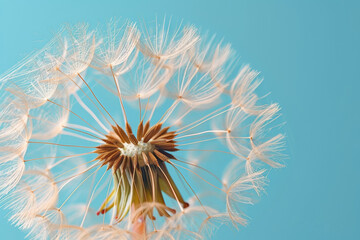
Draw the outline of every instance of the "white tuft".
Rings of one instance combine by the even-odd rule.
[[[141,141],[139,141],[137,145],[135,145],[131,143],[124,143],[124,148],[119,148],[120,152],[121,150],[122,155],[124,155],[128,157],[133,157],[136,155],[141,155],[142,152],[146,153],[151,152],[156,148],[151,144],[149,143],[145,143]]]

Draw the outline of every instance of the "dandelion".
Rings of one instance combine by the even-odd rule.
[[[17,226],[27,231],[33,239],[200,239],[222,224],[245,225],[247,221],[242,206],[254,203],[254,198],[262,192],[267,168],[277,168],[282,166],[283,137],[276,123],[279,108],[277,104],[268,104],[255,92],[261,82],[256,71],[245,65],[236,73],[231,70],[236,68],[233,51],[230,44],[216,43],[216,38],[202,39],[194,26],[175,25],[165,19],[162,23],[156,22],[154,27],[127,22],[121,25],[114,21],[110,22],[106,32],[89,30],[87,25],[66,27],[43,49],[18,64],[2,76],[0,82],[2,103],[0,113],[0,192],[2,205],[12,213],[10,220]]]

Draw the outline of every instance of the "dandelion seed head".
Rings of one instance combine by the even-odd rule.
[[[257,90],[262,81],[260,73],[245,65],[239,68],[231,45],[214,37],[202,37],[197,27],[165,19],[152,25],[112,20],[104,30],[93,31],[85,24],[64,27],[44,48],[22,61],[0,77],[0,96],[2,100],[0,114],[0,201],[11,213],[10,221],[36,239],[201,239],[206,234],[213,234],[214,227],[224,224],[245,225],[248,220],[242,206],[252,205],[264,190],[266,169],[282,167],[284,136],[280,131],[278,121],[280,108],[278,104],[266,104],[265,97],[258,95]]]

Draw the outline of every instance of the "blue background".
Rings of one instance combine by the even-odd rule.
[[[267,0],[229,1],[190,0],[172,1],[123,1],[119,0],[109,1],[72,0],[52,1],[13,1],[0,0],[0,72],[4,72],[32,51],[43,46],[64,23],[89,22],[93,27],[106,22],[112,17],[122,17],[141,20],[164,15],[180,18],[210,32],[224,37],[233,47],[241,57],[242,62],[249,63],[256,69],[261,70],[264,78],[263,88],[272,92],[271,99],[281,103],[283,118],[287,123],[285,129],[287,136],[289,158],[285,169],[271,171],[269,176],[270,180],[266,195],[262,197],[259,203],[247,212],[251,218],[250,225],[237,232],[224,228],[217,235],[229,239],[360,239],[360,183],[359,179],[360,161],[358,152],[360,148],[359,76],[360,36],[360,2],[352,1],[271,1]],[[5,212],[0,210],[0,227],[1,239],[23,239],[25,235],[7,222]]]

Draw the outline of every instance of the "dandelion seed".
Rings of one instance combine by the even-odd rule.
[[[193,26],[175,25],[164,18],[163,22],[156,22],[154,27],[126,22],[122,25],[114,21],[110,22],[106,34],[89,30],[87,24],[64,28],[45,48],[15,66],[0,78],[0,95],[3,101],[0,112],[0,190],[1,204],[12,212],[11,221],[35,239],[198,239],[211,232],[213,226],[228,223],[245,225],[247,220],[242,208],[243,204],[253,204],[253,195],[259,195],[263,188],[265,168],[282,166],[281,162],[284,140],[275,123],[279,108],[277,104],[260,104],[256,89],[261,82],[258,77],[259,73],[244,65],[237,73],[232,71],[236,66],[233,52],[229,44],[200,38],[199,31]],[[218,175],[223,170],[224,176]]]

